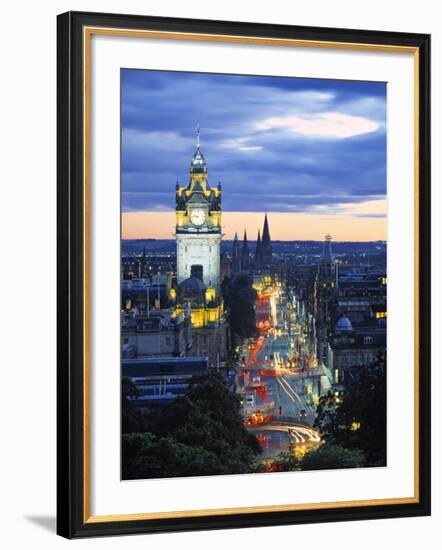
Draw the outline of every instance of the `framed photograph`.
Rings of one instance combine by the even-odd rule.
[[[417,34],[72,12],[58,16],[58,533],[67,538],[429,515],[430,503],[430,36]]]

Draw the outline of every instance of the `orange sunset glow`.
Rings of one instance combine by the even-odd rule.
[[[365,241],[386,240],[387,234],[386,214],[386,200],[378,200],[342,207],[342,211],[336,214],[318,213],[300,213],[272,212],[268,213],[271,230],[272,240],[322,240],[326,233],[332,234],[335,241]],[[174,239],[175,227],[175,211],[146,211],[142,212],[127,212],[122,214],[122,239],[143,239],[147,238],[166,239]],[[224,238],[228,240],[232,239],[236,231],[241,236],[245,228],[251,241],[256,238],[258,228],[262,227],[264,212],[223,212],[222,222]]]

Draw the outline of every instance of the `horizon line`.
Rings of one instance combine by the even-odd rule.
[[[128,238],[122,237],[121,240],[122,242],[127,241],[168,241],[175,242],[175,238],[173,236],[169,238],[141,237],[135,238]],[[332,243],[386,243],[389,241],[380,239],[360,240],[336,240],[332,238]],[[322,243],[326,241],[319,239],[271,239],[271,243],[276,243],[280,242],[284,243],[289,242],[307,242]],[[227,242],[232,242],[235,240],[232,238],[228,239],[222,239],[222,241]],[[257,242],[257,239],[251,239],[247,238],[248,242]]]

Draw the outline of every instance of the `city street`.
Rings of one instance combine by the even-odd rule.
[[[315,409],[308,398],[307,383],[311,381],[311,376],[307,377],[303,372],[293,366],[289,366],[290,344],[296,338],[297,326],[292,327],[292,337],[288,335],[284,311],[286,307],[285,299],[277,291],[260,298],[257,302],[257,317],[260,328],[260,336],[256,341],[250,342],[244,353],[245,361],[242,368],[249,372],[249,382],[245,389],[246,395],[255,395],[254,406],[246,410],[246,422],[249,415],[248,429],[257,436],[263,449],[263,458],[270,458],[282,452],[290,450],[302,453],[309,448],[318,446],[320,442],[319,433],[312,427],[315,417]],[[267,414],[271,407],[272,415]],[[248,414],[253,409],[254,414]],[[264,414],[258,415],[264,409]]]

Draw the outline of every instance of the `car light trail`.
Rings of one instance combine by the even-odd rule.
[[[287,389],[298,401],[300,403],[302,402],[300,397],[299,396],[284,377],[283,378],[282,376],[277,379],[279,380],[286,385]]]
[[[304,426],[294,425],[268,425],[264,428],[255,427],[253,428],[248,428],[252,431],[273,432],[283,433],[287,434],[290,438],[294,439],[296,443],[320,443],[321,439],[319,433],[313,428],[308,427]]]
[[[280,377],[277,377],[277,380],[281,388],[284,392],[289,398],[293,403],[295,403],[295,399],[294,398],[288,391],[284,385],[283,385],[281,380]]]

